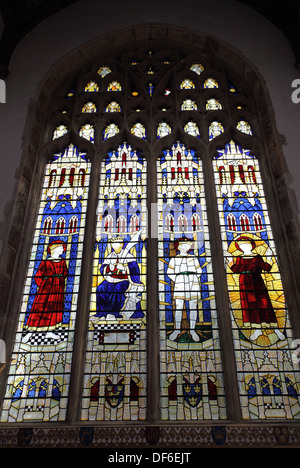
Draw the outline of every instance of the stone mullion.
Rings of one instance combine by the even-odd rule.
[[[227,420],[237,421],[241,420],[241,414],[239,393],[236,369],[234,346],[227,288],[227,283],[225,270],[220,227],[214,178],[212,160],[208,151],[203,157],[203,167],[205,190],[206,196],[208,224],[209,225],[211,250],[215,287],[218,322],[222,361],[222,368],[223,372],[226,398],[227,416]]]
[[[148,214],[147,225],[148,229],[147,236],[147,422],[154,423],[160,421],[160,349],[159,310],[158,281],[158,250],[157,227],[157,169],[156,164],[157,156],[157,151],[154,150],[156,138],[153,115],[153,107],[149,101],[149,135],[152,136],[149,148],[150,153],[147,160],[147,210]]]

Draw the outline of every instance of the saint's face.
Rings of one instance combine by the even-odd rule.
[[[64,250],[63,246],[62,245],[58,245],[53,248],[52,249],[51,256],[54,258],[58,258],[63,254]]]
[[[248,242],[243,242],[239,244],[240,249],[242,250],[244,254],[249,255],[253,254],[252,253],[252,245]]]

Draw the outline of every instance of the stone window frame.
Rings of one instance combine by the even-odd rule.
[[[300,268],[299,230],[294,194],[288,185],[289,175],[282,149],[284,138],[276,129],[274,112],[265,82],[257,69],[238,51],[212,37],[197,34],[187,30],[163,25],[147,24],[103,36],[80,47],[57,61],[40,84],[35,96],[30,103],[25,127],[22,159],[17,174],[18,178],[3,237],[2,264],[0,283],[3,307],[1,333],[5,340],[8,358],[14,342],[15,331],[31,245],[41,188],[35,181],[42,179],[45,164],[52,154],[61,151],[71,143],[79,146],[82,151],[86,151],[92,163],[91,178],[85,237],[78,309],[85,312],[77,315],[73,363],[77,364],[72,371],[67,419],[65,424],[81,424],[79,414],[84,360],[85,338],[87,330],[92,273],[93,249],[88,247],[93,244],[101,162],[109,149],[114,149],[125,141],[149,156],[148,211],[156,200],[156,160],[163,148],[169,147],[178,140],[202,153],[203,169],[207,176],[205,184],[208,206],[212,206],[209,222],[210,226],[219,226],[211,160],[218,150],[231,139],[261,155],[260,163],[265,192],[288,304],[289,313],[295,337],[300,336],[299,293],[296,286]],[[99,142],[99,137],[111,116],[103,113],[107,100],[103,99],[101,116],[80,113],[85,95],[98,95],[102,92],[80,93],[75,96],[76,108],[71,119],[65,114],[57,114],[60,104],[59,99],[73,87],[75,77],[77,91],[91,78],[96,78],[96,65],[109,64],[124,51],[137,46],[142,50],[176,50],[179,58],[177,68],[171,72],[174,88],[178,89],[181,78],[192,76],[199,84],[204,77],[212,74],[224,84],[226,79],[231,79],[235,86],[243,90],[248,108],[241,111],[241,120],[247,120],[252,126],[253,136],[249,137],[234,128],[238,112],[230,114],[228,101],[223,110],[207,111],[203,107],[198,111],[181,111],[178,101],[175,114],[156,110],[165,103],[165,98],[157,99],[155,119],[146,110],[138,113],[138,118],[152,134],[151,144],[130,134],[130,126],[134,121],[133,109],[127,107],[120,133],[111,139]],[[222,257],[220,230],[210,239],[214,262],[216,293],[223,312],[219,314],[219,321],[227,402],[228,419],[221,424],[232,422],[245,425],[250,423],[241,419],[225,273]],[[159,342],[148,337],[148,381],[155,390],[148,401],[147,421],[134,424],[143,427],[148,424],[169,425],[159,420]],[[148,333],[158,337],[158,273],[155,265],[148,281],[148,310],[156,310],[157,314],[148,314]],[[207,119],[216,114],[225,126],[225,133],[209,143],[207,132]],[[197,112],[201,138],[197,139],[184,133],[185,116]],[[211,65],[199,77],[182,66],[182,60],[190,64],[203,56]],[[173,132],[162,139],[156,139],[154,129],[159,119],[168,116]],[[95,144],[78,136],[80,127],[87,121],[95,124]],[[148,256],[157,266],[157,239],[148,238]],[[52,141],[53,131],[61,122],[70,127],[68,133]],[[8,365],[1,373],[1,395],[4,394]],[[206,93],[222,99],[230,99],[218,89]],[[195,95],[195,91],[177,90],[178,95]],[[94,425],[117,425],[113,422],[98,422]],[[98,80],[102,84],[111,78],[112,74]],[[196,421],[191,424],[207,425],[209,421]],[[122,75],[116,70],[112,76],[121,79]],[[167,80],[165,76],[159,86],[161,90]],[[184,426],[185,422],[176,421],[175,425]],[[122,104],[124,92],[117,99]],[[136,86],[135,80],[131,76],[131,85]],[[143,98],[138,98],[135,102],[143,103]],[[42,426],[55,425],[55,423],[46,423]],[[125,51],[122,60],[128,59]],[[114,116],[120,123],[123,118]],[[131,423],[121,422],[126,426]]]

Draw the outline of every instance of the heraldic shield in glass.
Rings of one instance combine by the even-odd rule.
[[[82,420],[144,420],[146,413],[146,231],[146,159],[124,142],[116,151],[110,152],[102,164],[95,245],[93,278],[87,346],[82,409]]]
[[[188,149],[182,143],[178,142],[164,152],[157,163],[158,181],[159,285],[161,361],[161,402],[162,420],[187,420],[226,419],[225,399],[214,285],[202,169],[202,163],[193,151]]]
[[[285,418],[299,418],[299,374],[295,369],[292,352],[292,338],[284,292],[261,178],[258,159],[231,140],[213,161],[226,272],[231,312],[236,361],[243,418],[249,419]]]
[[[77,302],[81,264],[90,168],[90,163],[84,153],[80,153],[77,147],[70,145],[63,153],[57,154],[46,166],[42,193],[24,290],[21,308],[1,418],[1,421],[65,421],[68,397]]]

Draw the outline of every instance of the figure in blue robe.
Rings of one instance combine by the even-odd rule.
[[[140,282],[140,273],[138,265],[134,256],[127,250],[123,248],[123,243],[119,241],[112,244],[112,252],[106,257],[105,261],[100,268],[100,272],[104,278],[97,288],[96,293],[96,302],[97,312],[95,317],[106,318],[108,314],[113,316],[118,319],[140,319],[144,317],[140,304],[141,294],[144,289],[144,285]]]

